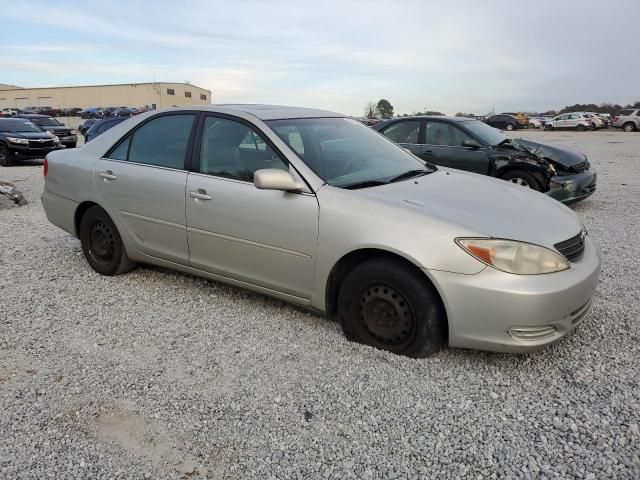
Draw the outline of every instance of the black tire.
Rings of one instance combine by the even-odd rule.
[[[90,266],[98,273],[109,276],[116,275],[129,271],[135,267],[135,263],[129,260],[117,228],[107,213],[100,206],[93,206],[86,211],[80,221],[80,238],[83,252]]]
[[[357,266],[347,275],[342,284],[338,296],[338,313],[345,336],[350,340],[413,358],[423,358],[437,352],[445,342],[447,337],[447,326],[446,317],[438,294],[425,276],[395,259],[382,257],[369,260]]]
[[[513,131],[515,128],[513,124],[507,124],[505,128],[508,131]]]
[[[531,174],[527,172],[519,170],[512,170],[507,172],[499,178],[508,181],[538,191],[542,190],[538,180]]]
[[[622,128],[624,132],[633,132],[636,130],[636,126],[635,123],[631,122],[628,122],[624,124]]]
[[[11,155],[7,146],[3,144],[0,144],[0,166],[7,167],[12,165],[13,164],[13,160],[11,157]]]
[[[586,131],[586,127],[583,125],[580,124],[576,126],[576,131],[581,132],[582,132]]]
[[[553,126],[551,125],[544,125],[544,130],[547,131],[551,131],[553,130]]]

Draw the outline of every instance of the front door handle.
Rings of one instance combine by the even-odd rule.
[[[107,171],[101,172],[100,171],[98,175],[105,180],[114,180],[117,178],[116,175],[114,175],[112,171],[108,170]]]
[[[189,192],[189,195],[193,198],[197,200],[211,200],[212,198],[211,196],[207,194],[205,190],[201,189],[196,190],[198,191],[193,191]]]

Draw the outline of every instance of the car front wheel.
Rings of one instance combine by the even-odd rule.
[[[6,145],[2,144],[0,144],[0,166],[5,166],[3,167],[11,166],[12,164],[12,160],[11,155]]]
[[[86,211],[81,220],[80,227],[80,238],[83,252],[90,266],[98,273],[109,276],[127,272],[135,267],[135,263],[129,260],[117,228],[107,213],[100,206],[93,206]]]
[[[586,127],[585,126],[580,124],[581,125],[577,125],[576,130],[577,131],[582,132],[586,131]]]
[[[539,183],[534,176],[527,172],[518,170],[513,170],[506,173],[499,178],[501,178],[512,183],[538,191],[542,191]]]
[[[636,130],[636,126],[635,124],[631,122],[628,122],[623,125],[623,130],[626,132],[632,132]]]
[[[447,326],[446,319],[439,296],[423,274],[407,266],[398,260],[389,258],[376,258],[358,265],[347,275],[340,288],[338,298],[338,313],[345,336],[351,340],[395,353],[416,358],[426,357],[438,351],[445,342],[447,334]]]

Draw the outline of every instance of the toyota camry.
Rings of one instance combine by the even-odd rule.
[[[600,270],[600,256],[581,222],[569,208],[541,193],[501,180],[431,165],[376,132],[340,114],[320,110],[262,105],[219,105],[153,111],[128,119],[81,148],[51,152],[44,163],[45,184],[42,200],[49,221],[79,238],[86,260],[95,271],[104,275],[123,274],[140,262],[167,267],[235,285],[311,308],[339,321],[348,339],[411,357],[426,357],[445,345],[508,352],[527,352],[557,341],[577,326],[589,313]]]

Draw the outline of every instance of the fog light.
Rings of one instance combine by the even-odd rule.
[[[512,327],[507,331],[514,339],[524,341],[537,341],[546,339],[555,336],[558,330],[552,325],[542,325],[544,326],[518,327]]]

